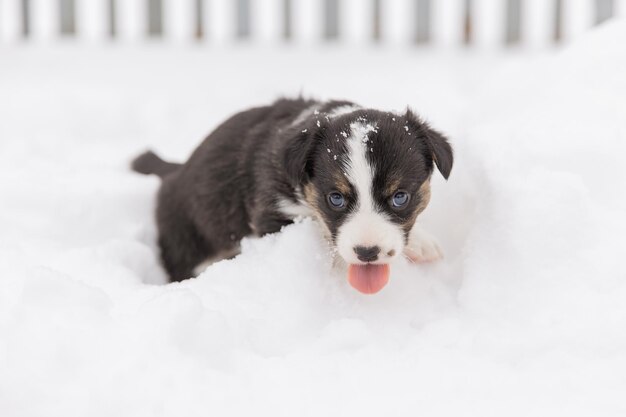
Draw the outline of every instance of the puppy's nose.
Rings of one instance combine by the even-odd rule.
[[[380,247],[376,246],[369,247],[359,246],[355,246],[353,249],[356,254],[358,259],[364,262],[369,262],[376,261],[380,252]]]

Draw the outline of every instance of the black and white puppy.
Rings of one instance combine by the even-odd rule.
[[[237,255],[242,237],[276,232],[299,216],[311,216],[317,220],[339,257],[349,265],[349,282],[362,293],[375,293],[388,282],[389,264],[403,254],[415,262],[436,260],[442,255],[435,240],[415,222],[430,201],[430,176],[436,166],[444,177],[448,179],[453,163],[452,149],[444,136],[423,122],[409,110],[402,114],[366,109],[345,101],[322,102],[302,99],[281,99],[268,106],[253,108],[236,114],[216,128],[183,164],[164,162],[153,153],[147,152],[133,161],[132,167],[137,172],[157,175],[162,178],[156,215],[163,263],[173,282],[193,277],[194,270],[205,263]]]

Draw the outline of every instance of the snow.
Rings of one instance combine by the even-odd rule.
[[[96,50],[70,46],[47,49],[5,46],[0,51],[0,372],[0,414],[8,416],[348,415],[617,416],[626,414],[626,271],[623,266],[626,230],[626,172],[622,167],[626,148],[626,21],[607,23],[563,52],[531,57],[522,55],[503,57],[405,53],[400,50],[252,50],[244,46],[233,50],[104,47]],[[158,261],[152,215],[158,180],[129,173],[127,160],[148,146],[173,159],[184,159],[208,130],[237,109],[298,92],[323,97],[349,98],[367,106],[400,110],[407,104],[453,138],[457,159],[449,182],[433,178],[433,201],[424,215],[425,228],[438,237],[447,257],[439,264],[416,266],[402,262],[393,266],[390,284],[379,294],[367,297],[358,293],[330,266],[329,249],[313,221],[304,220],[268,237],[244,240],[241,256],[209,267],[199,278],[166,286]]]

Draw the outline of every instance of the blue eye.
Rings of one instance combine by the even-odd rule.
[[[333,208],[340,208],[344,207],[345,203],[345,199],[343,195],[337,192],[333,192],[328,195],[328,200],[330,204]]]
[[[399,208],[405,205],[409,200],[409,194],[403,191],[397,191],[392,198],[392,205],[397,208]]]

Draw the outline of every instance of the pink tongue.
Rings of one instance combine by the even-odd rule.
[[[348,280],[352,287],[364,294],[373,294],[378,292],[389,282],[389,265],[367,264],[361,265],[353,264],[349,266],[348,273]]]

